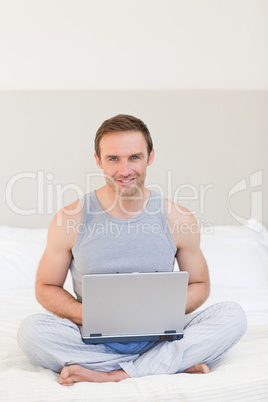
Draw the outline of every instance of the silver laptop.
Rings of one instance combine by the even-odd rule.
[[[169,272],[131,273],[105,274],[92,274],[83,276],[82,287],[83,305],[82,338],[85,343],[92,344],[111,342],[131,342],[165,340],[177,340],[183,338],[183,331],[188,281],[188,272]]]

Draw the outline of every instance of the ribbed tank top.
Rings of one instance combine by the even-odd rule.
[[[82,276],[86,274],[107,273],[151,272],[160,271],[173,271],[177,248],[174,242],[167,223],[165,208],[165,198],[155,191],[151,191],[150,198],[144,211],[138,216],[128,219],[119,219],[111,216],[104,211],[99,203],[94,191],[84,195],[80,199],[83,209],[83,215],[79,235],[72,249],[73,256],[71,261],[70,268],[73,280],[74,291],[77,297],[78,301],[82,302]]]

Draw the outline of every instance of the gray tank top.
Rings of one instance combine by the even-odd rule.
[[[80,199],[83,209],[83,217],[79,235],[72,249],[73,256],[71,261],[70,268],[73,280],[74,291],[77,297],[78,301],[82,302],[82,276],[86,274],[107,273],[116,273],[166,271],[173,271],[177,248],[174,242],[167,223],[165,209],[165,198],[152,190],[146,209],[140,215],[130,219],[121,219],[115,218],[107,214],[102,208],[97,199],[95,190],[81,197]]]

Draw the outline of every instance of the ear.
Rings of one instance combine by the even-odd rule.
[[[153,149],[150,154],[148,159],[147,166],[150,166],[153,162],[155,153],[154,149]]]
[[[94,153],[94,155],[96,162],[97,166],[101,169],[103,169],[100,158],[98,157],[96,153]]]

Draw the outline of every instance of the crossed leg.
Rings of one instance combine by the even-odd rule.
[[[137,367],[140,372],[140,375],[182,372],[192,374],[205,374],[210,372],[209,365],[213,365],[220,357],[224,353],[237,343],[246,330],[246,318],[244,313],[240,306],[231,302],[227,302],[212,306],[201,312],[194,313],[186,318],[185,333],[185,340],[181,341],[165,342],[154,347],[141,356],[133,362],[129,363],[121,363],[121,369],[108,372],[90,370],[84,367],[74,364],[63,368],[58,382],[63,385],[71,385],[77,382],[85,381],[96,382],[107,382],[105,381],[117,382],[127,378],[132,377],[133,365]],[[175,367],[180,365],[181,371],[176,371]],[[159,367],[165,363],[166,358],[166,366],[161,367],[161,372]]]
[[[184,338],[179,341],[164,341],[157,343],[151,348],[145,352],[133,354],[119,354],[103,344],[93,346],[84,344],[81,339],[81,335],[77,326],[70,321],[49,315],[37,315],[31,316],[22,323],[18,332],[18,342],[32,364],[50,369],[60,374],[59,383],[63,385],[72,385],[77,382],[87,381],[92,382],[117,382],[130,377],[138,377],[149,375],[183,373],[208,373],[221,356],[239,340],[246,330],[246,317],[240,306],[230,301],[211,306],[204,310],[187,316],[185,321]]]

